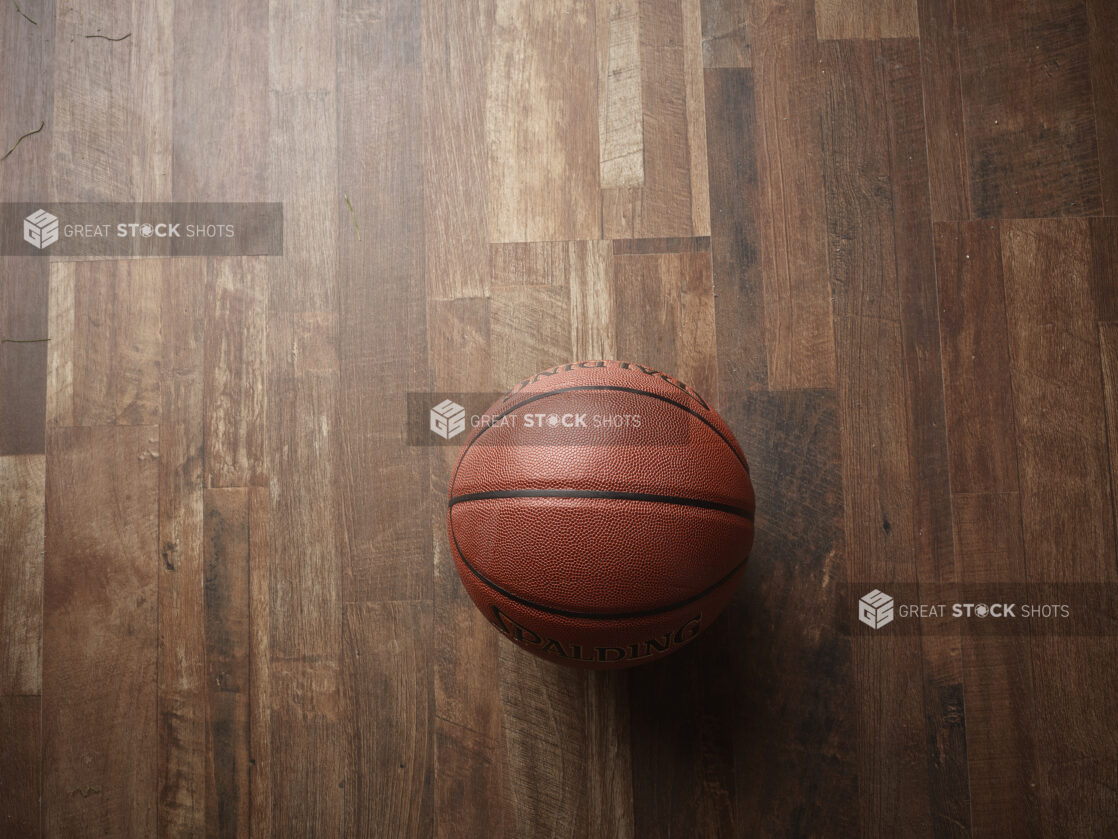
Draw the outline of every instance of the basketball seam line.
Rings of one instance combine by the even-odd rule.
[[[528,497],[533,498],[544,498],[607,499],[642,501],[657,503],[675,504],[725,512],[753,522],[754,514],[743,508],[718,502],[688,497],[634,492],[595,490],[561,489],[519,489],[478,492],[451,497],[448,502],[448,507],[452,507],[456,504],[479,500]]]
[[[468,442],[457,463],[451,483],[451,491],[456,482],[456,478],[466,454],[483,434],[492,427],[494,423],[525,405],[546,397],[568,392],[587,390],[605,390],[631,393],[656,399],[677,407],[694,416],[710,428],[715,434],[721,438],[744,469],[748,477],[749,469],[745,459],[722,433],[707,419],[687,406],[664,396],[635,388],[616,385],[583,385],[563,388],[532,395],[494,417],[490,423],[485,425],[479,433]]]
[[[470,564],[462,551],[454,533],[452,516],[450,534],[459,557],[468,570],[484,584],[495,591],[513,601],[528,607],[551,614],[587,620],[621,620],[648,617],[673,611],[700,600],[718,589],[732,578],[747,562],[748,556],[735,565],[730,571],[706,589],[686,599],[667,606],[641,611],[621,613],[583,612],[562,609],[541,604],[516,595],[489,579]]]

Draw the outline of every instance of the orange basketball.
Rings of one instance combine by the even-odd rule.
[[[753,538],[754,495],[744,454],[724,421],[698,393],[674,377],[635,363],[587,360],[546,370],[517,385],[482,416],[461,451],[449,485],[448,531],[458,573],[475,604],[502,634],[526,649],[557,663],[601,669],[627,667],[661,658],[693,639],[723,610],[742,577]]]

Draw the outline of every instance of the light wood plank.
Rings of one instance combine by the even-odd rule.
[[[600,186],[605,187],[640,186],[644,184],[643,105],[641,91],[639,0],[619,0],[619,2],[597,2],[598,86],[598,118],[600,169]]]
[[[917,0],[819,0],[815,0],[816,27],[819,39],[868,39],[916,37],[920,34],[918,23]]]

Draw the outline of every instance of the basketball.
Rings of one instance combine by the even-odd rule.
[[[500,633],[526,650],[558,663],[594,669],[623,668],[654,661],[689,643],[723,611],[743,576],[753,538],[754,496],[745,456],[727,425],[701,394],[673,376],[639,364],[617,361],[582,361],[545,370],[519,383],[474,422],[451,476],[448,492],[448,533],[457,571],[473,602]]]

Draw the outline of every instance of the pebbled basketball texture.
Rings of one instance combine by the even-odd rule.
[[[638,364],[616,361],[585,361],[550,368],[520,383],[492,406],[464,444],[448,488],[448,538],[463,585],[482,613],[502,634],[529,651],[559,663],[598,669],[627,667],[661,658],[692,640],[724,609],[741,579],[753,539],[754,496],[745,457],[727,425],[698,392],[671,376]]]

